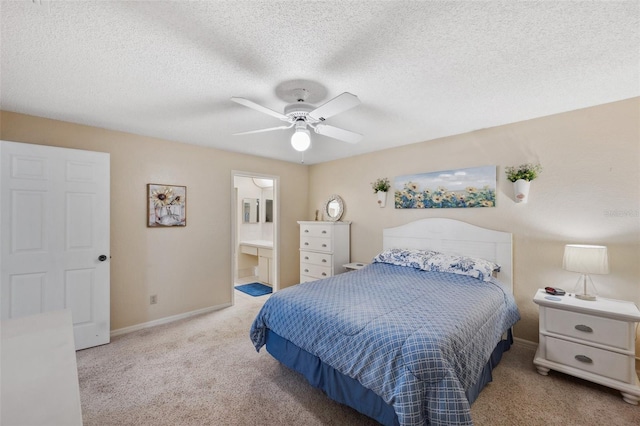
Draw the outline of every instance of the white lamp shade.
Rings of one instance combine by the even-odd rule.
[[[570,244],[565,246],[563,261],[563,269],[574,272],[578,272],[584,274],[609,274],[607,246],[583,245]]]
[[[301,152],[305,151],[309,148],[311,143],[310,138],[310,132],[306,129],[300,128],[295,131],[291,138],[291,144],[294,149]]]

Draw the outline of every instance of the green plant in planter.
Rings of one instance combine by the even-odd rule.
[[[374,191],[374,193],[381,192],[387,192],[390,188],[390,182],[388,178],[380,178],[371,184]]]
[[[538,177],[538,176],[542,170],[541,164],[526,163],[516,167],[514,166],[509,166],[505,168],[505,172],[509,181],[514,182],[520,179],[531,181]]]

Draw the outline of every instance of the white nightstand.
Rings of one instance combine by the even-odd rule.
[[[350,263],[342,265],[345,269],[350,270],[357,270],[362,268],[367,265],[369,264],[365,263],[357,262],[353,262],[351,263]]]
[[[631,302],[600,298],[595,301],[580,300],[572,296],[553,296],[546,293],[542,288],[535,293],[534,302],[539,305],[539,345],[533,362],[540,374],[547,375],[550,369],[578,377],[619,390],[625,402],[636,405],[640,400],[640,383],[635,368],[635,333],[636,323],[640,322],[640,311],[636,305]]]

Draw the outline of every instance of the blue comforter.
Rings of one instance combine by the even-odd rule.
[[[468,276],[428,271],[382,263],[374,263],[358,271],[341,274],[327,279],[302,284],[279,291],[269,298],[252,324],[250,337],[258,351],[265,343],[267,328],[317,357],[343,374],[355,379],[378,395],[394,409],[401,425],[437,425],[472,424],[465,391],[479,379],[482,369],[504,332],[519,320],[519,314],[512,296],[496,280],[482,281]]]

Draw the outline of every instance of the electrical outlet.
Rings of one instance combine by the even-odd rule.
[[[150,298],[150,303],[151,305],[156,304],[157,304],[158,300],[157,302],[157,295],[151,295]]]

